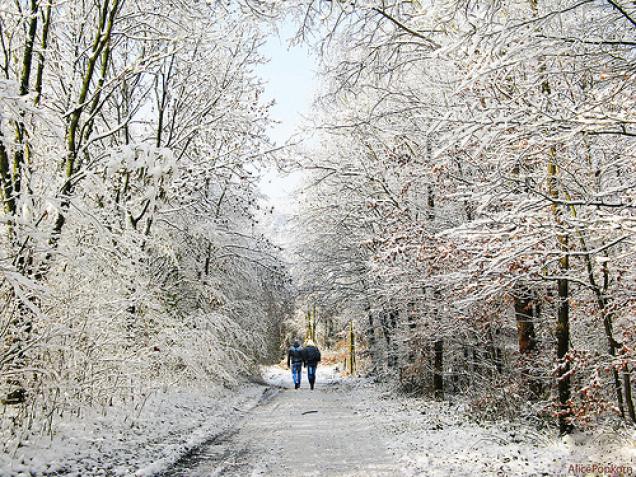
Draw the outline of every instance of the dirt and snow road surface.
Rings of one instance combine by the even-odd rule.
[[[300,390],[294,390],[288,371],[273,366],[264,371],[264,379],[270,386],[259,404],[252,408],[231,431],[218,436],[177,462],[162,476],[282,476],[291,475],[314,476],[425,476],[429,477],[466,476],[534,476],[574,475],[571,466],[578,464],[625,464],[636,468],[632,463],[636,453],[632,442],[624,440],[625,434],[607,434],[601,437],[581,434],[561,439],[553,431],[539,432],[531,426],[511,422],[481,423],[471,419],[462,406],[400,396],[391,391],[360,380],[340,380],[332,368],[319,368],[318,385],[312,392],[305,382]]]
[[[316,389],[312,391],[305,382],[300,390],[295,390],[286,375],[269,374],[268,378],[274,382],[261,401],[230,433],[222,434],[179,462],[163,475],[176,476],[256,476],[260,475],[275,476],[292,475],[315,476],[397,476],[402,474],[394,458],[387,449],[386,434],[382,432],[381,423],[357,411],[346,384],[339,383],[332,369],[324,368],[319,374]]]

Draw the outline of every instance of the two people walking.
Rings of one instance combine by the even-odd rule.
[[[302,368],[303,366],[307,367],[307,374],[311,389],[313,390],[315,383],[317,366],[321,359],[321,355],[319,349],[312,340],[308,340],[304,349],[296,339],[288,351],[287,356],[287,366],[291,369],[293,380],[295,385],[295,389],[299,389],[301,384]]]

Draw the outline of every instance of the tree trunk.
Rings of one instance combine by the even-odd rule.
[[[415,336],[417,324],[416,319],[416,308],[414,302],[409,302],[407,305],[407,314],[406,319],[407,323],[407,327],[409,331],[409,338],[413,338]],[[407,343],[408,348],[407,361],[410,365],[415,362],[416,354],[416,349],[412,341]]]
[[[399,350],[398,346],[399,344],[396,338],[396,332],[398,327],[399,317],[398,310],[392,309],[389,313],[391,331],[392,337],[391,344],[390,363],[390,367],[397,370],[399,363]]]
[[[561,257],[559,261],[559,274],[561,278],[557,278],[557,289],[558,297],[557,320],[555,336],[557,343],[557,377],[558,399],[558,421],[561,434],[569,433],[574,429],[570,421],[572,414],[569,400],[571,396],[570,365],[566,358],[569,351],[570,330],[569,325],[569,281],[566,277],[569,272],[570,265],[569,260],[569,236],[564,223],[560,206],[554,201],[551,205],[551,209],[557,229],[557,242]],[[557,184],[558,167],[556,163],[556,147],[552,146],[549,152],[547,185],[549,196],[554,199],[558,199],[559,195]]]
[[[596,295],[599,308],[603,318],[603,324],[608,346],[608,351],[611,357],[615,357],[617,353],[618,344],[614,338],[613,327],[613,318],[612,313],[608,311],[608,300],[607,293],[609,285],[609,270],[606,262],[603,265],[603,290],[600,289],[595,280],[590,256],[586,254],[586,264],[588,272],[588,278]],[[625,419],[625,413],[623,396],[623,392],[621,388],[621,382],[618,370],[612,366],[612,374],[617,403],[621,416]],[[626,397],[629,410],[630,404],[633,414],[633,402]],[[584,251],[587,251],[587,247],[585,247]],[[630,417],[634,418],[630,412]]]
[[[38,4],[37,0],[30,0],[29,7],[29,16],[28,29],[22,61],[19,89],[20,96],[24,96],[29,93],[30,81],[34,50],[34,45],[38,22]],[[25,156],[29,154],[26,152],[27,144],[27,134],[23,118],[24,113],[21,113],[21,119],[15,123],[15,132],[16,146],[13,159],[13,168],[12,172],[13,188],[16,199],[20,192],[22,187],[22,174]]]
[[[392,370],[397,366],[397,345],[394,334],[396,326],[396,319],[394,310],[387,311],[383,310],[380,314],[380,318],[387,349],[387,369]]]
[[[9,158],[7,151],[4,145],[4,140],[1,128],[2,125],[0,121],[0,179],[4,213],[9,216],[15,215],[16,206],[14,197],[10,171]],[[9,222],[7,227],[9,239],[13,239],[13,224]]]
[[[41,36],[40,50],[37,55],[39,59],[36,71],[36,76],[34,88],[35,94],[34,102],[35,106],[40,106],[43,84],[45,61],[45,53],[48,47],[48,36],[50,28],[52,11],[52,0],[49,0],[44,14],[42,31]]]
[[[533,310],[533,299],[528,289],[523,288],[518,290],[514,297],[514,306],[519,348],[519,353],[523,355],[535,350],[536,346],[536,339],[533,318],[532,314]]]
[[[565,358],[569,350],[570,331],[569,326],[569,280],[560,278],[557,282],[558,298],[559,296],[557,325],[556,332],[558,365],[557,376],[559,403],[559,411],[558,415],[559,429],[561,434],[566,434],[572,431],[573,427],[569,420],[571,416],[570,400],[571,396],[571,386],[569,373],[570,371],[570,365]]]
[[[350,364],[349,373],[350,375],[354,375],[356,371],[356,347],[354,329],[353,320],[351,320],[349,324],[349,366]]]
[[[534,355],[537,345],[534,321],[539,315],[539,308],[536,302],[537,298],[533,292],[527,287],[519,287],[516,291],[514,298],[514,308],[517,327],[518,345],[518,349],[523,365],[521,369],[521,373],[524,379],[527,384],[530,397],[533,401],[538,399],[542,393],[542,386],[540,381],[533,375],[531,367],[534,360]]]
[[[632,395],[631,376],[629,368],[625,368],[627,369],[623,372],[623,383],[624,389],[625,399],[627,406],[628,413],[632,421],[636,423],[636,412],[634,406]]]
[[[373,315],[371,311],[370,306],[367,306],[365,312],[366,310],[368,318],[367,339],[369,348],[371,355],[373,365],[372,374],[378,374],[380,370],[381,366],[380,349],[379,351],[375,331],[375,321]]]

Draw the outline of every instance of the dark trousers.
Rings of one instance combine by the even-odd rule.
[[[316,370],[317,366],[314,364],[315,365],[308,364],[307,366],[307,370],[308,378],[311,388],[314,386],[316,377]]]

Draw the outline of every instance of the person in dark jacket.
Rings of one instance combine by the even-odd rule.
[[[308,379],[310,384],[310,387],[313,391],[314,387],[316,378],[316,370],[318,363],[321,359],[321,355],[319,350],[315,344],[312,340],[308,340],[304,349],[304,361],[307,368]]]
[[[304,352],[298,340],[295,340],[292,347],[288,350],[287,357],[287,366],[291,368],[293,380],[295,385],[295,389],[299,389],[301,381],[302,369],[304,362]]]

